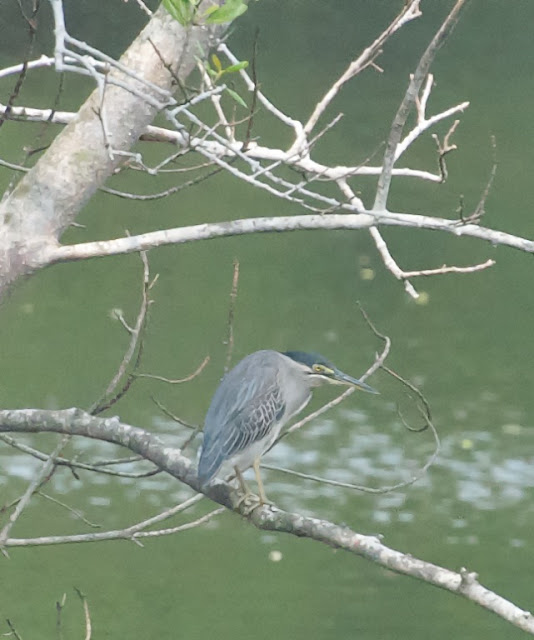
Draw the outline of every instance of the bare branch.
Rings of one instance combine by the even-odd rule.
[[[382,168],[377,187],[373,210],[381,211],[386,209],[393,168],[396,153],[409,112],[417,97],[435,56],[438,51],[450,34],[458,19],[460,10],[467,0],[456,0],[455,4],[422,56],[415,72],[411,78],[408,88],[393,121],[384,156]]]
[[[85,636],[84,640],[91,640],[92,632],[92,625],[91,620],[87,598],[78,588],[74,587],[74,588],[82,603],[83,608],[84,612],[85,624]]]
[[[443,143],[441,143],[437,134],[431,134],[436,144],[438,152],[438,162],[442,179],[442,182],[446,182],[448,176],[448,172],[446,164],[445,156],[452,151],[457,150],[457,145],[450,142],[450,138],[456,130],[459,120],[455,120],[444,138]]]
[[[151,301],[149,293],[158,276],[151,282],[148,260],[145,252],[141,250],[140,255],[143,266],[142,287],[141,305],[136,320],[135,326],[131,328],[123,322],[131,336],[131,340],[117,371],[104,392],[101,398],[92,405],[89,411],[99,413],[110,406],[106,400],[116,389],[119,382],[124,375],[138,347],[141,338],[142,332],[146,322],[147,314]]]
[[[234,258],[233,266],[234,268],[231,292],[230,292],[227,329],[227,341],[226,339],[227,351],[224,369],[224,373],[227,373],[230,367],[234,346],[234,333],[233,329],[234,325],[234,317],[236,300],[237,296],[239,277],[239,261]]]
[[[137,373],[131,374],[137,378],[145,378],[152,379],[164,382],[170,384],[181,384],[190,381],[199,376],[211,359],[208,354],[203,360],[197,368],[190,374],[183,378],[177,379],[170,379],[162,376],[150,374],[142,373]]]
[[[222,506],[239,512],[243,518],[261,530],[283,532],[296,536],[309,538],[338,549],[358,555],[395,572],[413,577],[461,596],[498,615],[517,627],[534,635],[534,616],[480,584],[475,575],[465,572],[458,573],[388,547],[375,537],[360,534],[346,527],[323,520],[281,510],[273,506],[264,505],[251,511],[239,500],[235,488],[221,480],[216,480],[202,490],[208,497]],[[142,429],[122,423],[117,419],[105,419],[93,416],[77,409],[54,411],[27,409],[0,411],[0,432],[13,431],[30,433],[46,431],[94,438],[125,446],[148,459],[165,471],[197,491],[201,490],[194,465],[177,450],[164,446],[157,437]]]
[[[489,259],[483,263],[465,267],[451,266],[443,265],[442,267],[434,269],[426,269],[414,271],[409,271],[403,272],[404,277],[408,278],[420,276],[430,276],[454,273],[472,273],[486,269],[496,264],[495,260]]]
[[[350,230],[365,229],[375,226],[395,226],[442,231],[455,235],[477,238],[495,245],[507,246],[529,253],[534,253],[534,241],[504,232],[482,227],[476,224],[422,215],[388,212],[378,214],[367,210],[357,214],[310,215],[264,218],[251,218],[163,230],[111,240],[42,248],[40,259],[43,264],[125,254],[171,244],[177,244],[222,237],[256,233],[286,232],[306,229],[311,230],[326,230],[343,229]],[[351,210],[351,204],[345,204],[340,207],[346,210]]]
[[[61,507],[92,528],[101,528],[102,525],[94,523],[90,521],[84,516],[82,512],[51,496],[40,491],[36,491],[36,494],[45,499]]]
[[[409,21],[421,15],[418,6],[420,1],[418,0],[409,3],[378,38],[367,48],[360,55],[357,59],[352,62],[346,70],[330,88],[321,100],[318,102],[303,129],[303,135],[305,136],[310,134],[321,116],[343,86],[351,79],[372,63],[379,54],[382,47],[392,34]],[[295,146],[302,146],[303,139],[295,141]]]
[[[124,458],[120,460],[97,462],[93,464],[85,463],[75,460],[68,459],[58,456],[55,461],[57,466],[65,466],[71,469],[72,473],[77,477],[75,469],[86,470],[112,476],[127,478],[144,478],[159,474],[161,471],[156,468],[143,472],[129,472],[106,469],[101,467],[107,464],[126,464],[143,459],[139,457],[131,458]],[[48,460],[49,455],[41,451],[19,442],[5,434],[0,434],[0,439],[10,446],[30,455],[36,459],[44,461]]]
[[[203,525],[214,517],[224,512],[224,508],[217,508],[198,518],[178,526],[170,528],[148,531],[144,530],[185,511],[195,505],[205,497],[201,494],[196,494],[187,500],[153,517],[123,529],[94,533],[53,536],[46,536],[31,538],[15,538],[6,540],[6,546],[11,547],[46,546],[62,544],[78,544],[82,543],[115,540],[129,540],[141,544],[139,539],[176,534]]]
[[[5,543],[9,536],[11,529],[22,513],[28,504],[35,491],[46,477],[52,472],[56,462],[56,458],[68,442],[70,436],[64,436],[54,450],[49,456],[47,460],[38,473],[36,473],[33,479],[28,486],[23,496],[18,502],[17,506],[0,532],[0,550],[3,550]]]
[[[36,246],[44,244],[54,244],[91,196],[124,159],[122,152],[128,152],[161,107],[169,103],[174,80],[168,69],[169,65],[183,81],[194,67],[199,51],[208,49],[211,36],[222,32],[222,26],[184,28],[161,6],[118,62],[78,40],[69,36],[65,28],[61,0],[50,0],[55,20],[55,69],[88,73],[87,65],[92,69],[91,75],[106,76],[106,127],[113,135],[113,151],[111,155],[103,140],[101,122],[96,114],[102,99],[98,86],[60,137],[57,137],[37,163],[0,204],[0,219],[6,228],[0,249],[0,285],[3,291],[19,277],[40,267],[34,256]],[[16,261],[10,258],[9,245],[17,238],[25,238],[26,243],[20,243]],[[96,57],[105,65],[102,71],[91,65],[88,55]],[[88,151],[72,163],[72,151],[82,148]],[[155,44],[161,57],[167,61],[167,68],[156,54],[150,41]],[[68,63],[73,58],[77,64]]]
[[[484,214],[487,197],[488,197],[496,175],[497,169],[496,146],[496,141],[495,136],[491,136],[491,142],[493,154],[493,162],[489,177],[477,206],[472,214],[466,218],[462,216],[462,222],[466,223],[469,222],[473,222],[478,223]]]
[[[17,631],[12,621],[8,618],[6,618],[6,622],[15,640],[22,640],[22,638],[20,635]]]

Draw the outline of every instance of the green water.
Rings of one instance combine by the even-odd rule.
[[[151,272],[160,274],[145,345],[144,371],[172,377],[187,376],[208,353],[212,360],[203,375],[188,385],[170,388],[152,381],[140,381],[113,412],[178,444],[187,435],[157,411],[149,396],[153,394],[187,421],[201,422],[224,365],[227,312],[234,257],[240,260],[239,294],[236,307],[234,361],[259,348],[320,350],[353,376],[363,373],[381,346],[360,317],[358,300],[393,344],[389,365],[422,387],[430,403],[442,443],[438,460],[422,480],[405,490],[380,496],[358,494],[265,471],[268,495],[283,508],[342,522],[363,533],[381,533],[388,545],[452,569],[466,567],[479,573],[482,583],[526,609],[532,607],[533,439],[531,257],[514,251],[428,232],[387,229],[384,233],[399,264],[408,269],[473,264],[493,257],[498,264],[486,272],[414,281],[428,296],[428,305],[415,305],[382,265],[367,233],[318,232],[225,239],[150,252]],[[13,621],[22,637],[57,638],[55,601],[68,594],[63,616],[64,637],[81,637],[84,617],[73,585],[87,594],[96,637],[283,638],[516,638],[523,634],[492,615],[456,597],[316,543],[256,531],[229,513],[204,528],[144,543],[144,549],[127,542],[10,550],[10,560],[0,559],[0,630],[7,632],[5,617]],[[499,167],[483,223],[532,238],[534,227],[529,206],[533,100],[531,27],[534,7],[530,2],[473,1],[433,67],[437,82],[430,105],[431,112],[470,100],[455,138],[460,150],[449,157],[449,181],[443,186],[396,179],[390,208],[451,217],[462,193],[468,210],[476,206],[492,164],[490,136],[496,135]],[[122,357],[128,338],[109,314],[118,306],[133,320],[139,302],[140,258],[130,256],[53,267],[20,284],[0,310],[0,404],[5,407],[87,407],[106,386]],[[255,26],[260,26],[258,70],[263,90],[285,111],[302,118],[348,61],[380,31],[402,2],[264,2],[254,3],[235,27],[229,41],[238,56],[249,59]],[[433,453],[431,436],[406,432],[397,415],[399,405],[412,423],[418,418],[402,389],[381,373],[371,379],[381,396],[356,395],[269,453],[268,462],[375,488],[408,479]],[[366,72],[343,91],[331,112],[347,114],[316,151],[326,161],[361,163],[383,140],[412,68],[450,3],[423,1],[425,17],[396,36],[379,61],[385,73]],[[65,240],[75,242],[180,225],[250,216],[296,214],[299,209],[222,176],[170,199],[138,204],[98,194],[79,217],[86,228],[70,230]],[[49,491],[107,530],[149,517],[189,495],[186,490],[165,476],[112,482],[83,473],[80,481],[62,471]],[[116,55],[125,47],[141,23],[134,3],[114,3],[91,13],[85,3],[68,6],[71,32]],[[17,537],[84,532],[88,526],[43,499],[34,502],[12,532]],[[30,460],[1,445],[0,503],[8,502],[24,489],[34,469]],[[0,7],[0,55],[3,67],[21,58],[25,32],[13,1]],[[21,144],[32,142],[37,128],[9,123],[0,129],[0,157],[21,160]],[[37,106],[54,97],[57,79],[51,74],[32,74],[18,103]],[[424,139],[406,157],[407,166],[433,169],[433,141]],[[60,108],[75,108],[90,85],[69,77]],[[162,186],[136,176],[113,183],[136,192],[159,191]],[[80,443],[78,450],[87,458],[118,455],[99,443]],[[364,178],[357,186],[368,203],[376,180]],[[317,390],[311,409],[335,395],[331,389]],[[268,136],[270,123],[259,114],[255,134]],[[37,52],[49,51],[44,19]],[[207,511],[207,504],[176,520],[178,524]],[[0,84],[0,100],[5,100],[12,83]],[[362,279],[362,267],[374,269],[374,280]],[[0,186],[6,187],[12,174],[0,171]]]

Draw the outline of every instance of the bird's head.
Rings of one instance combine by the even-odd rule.
[[[332,384],[352,386],[369,393],[378,394],[379,392],[360,380],[352,377],[339,370],[333,363],[319,354],[311,352],[293,351],[289,351],[282,354],[295,362],[309,379],[311,386],[318,386],[322,384]]]

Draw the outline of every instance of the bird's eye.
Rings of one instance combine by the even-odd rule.
[[[325,369],[322,365],[318,364],[314,364],[312,368],[314,372],[319,373],[323,373]]]

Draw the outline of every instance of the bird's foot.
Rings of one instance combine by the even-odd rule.
[[[256,508],[264,506],[271,506],[271,503],[259,496],[251,492],[243,494],[236,500],[234,505],[234,509],[240,511],[243,515],[247,516],[251,514]]]

